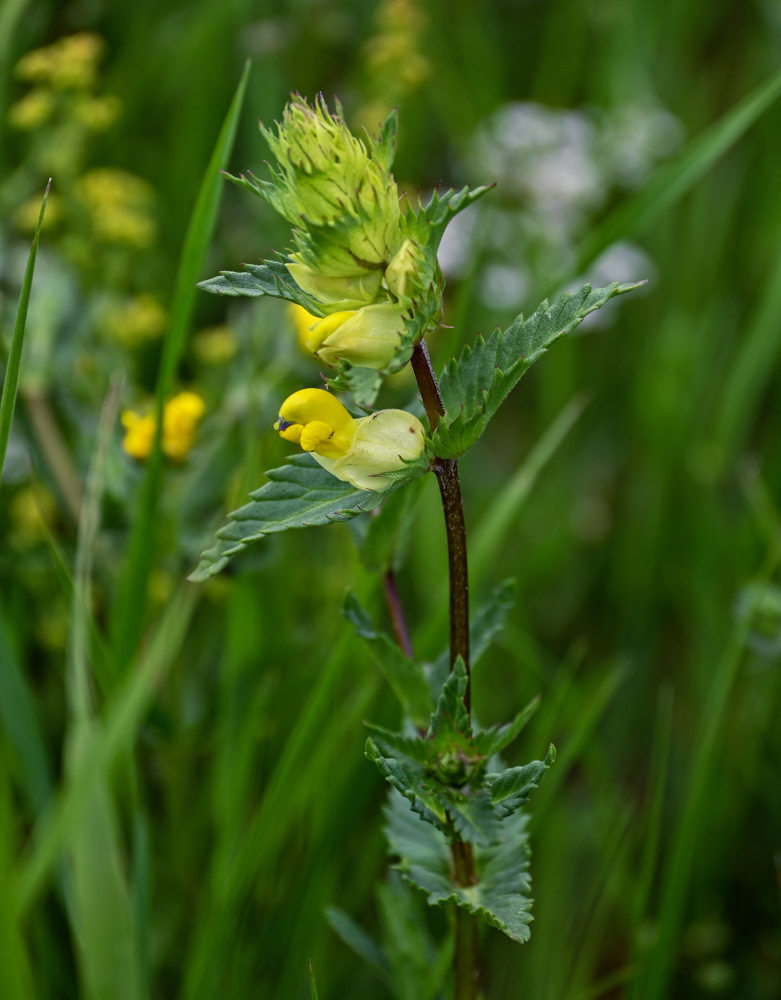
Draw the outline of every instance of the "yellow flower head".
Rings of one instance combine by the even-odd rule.
[[[75,100],[72,109],[74,118],[81,124],[92,131],[103,131],[115,123],[121,111],[121,102],[117,97],[110,95],[99,97],[85,95]]]
[[[129,349],[163,334],[167,321],[166,311],[157,299],[150,295],[144,294],[127,300],[123,304],[108,309],[102,319],[102,324],[107,336]]]
[[[163,416],[163,436],[162,445],[163,451],[167,456],[176,460],[183,460],[187,455],[193,446],[197,427],[205,411],[205,401],[196,393],[185,391],[175,396],[165,404]]]
[[[207,366],[214,366],[228,364],[236,355],[239,348],[239,341],[233,329],[227,325],[221,325],[201,329],[193,339],[193,352],[200,363]]]
[[[399,347],[404,329],[403,310],[399,305],[388,302],[366,306],[357,310],[348,310],[334,313],[317,322],[311,332],[308,343],[311,350],[328,365],[335,366],[341,361],[348,361],[354,365],[372,369],[382,369],[391,363]]]
[[[41,199],[37,194],[17,207],[12,216],[13,223],[22,233],[33,233],[36,229],[40,213]],[[43,225],[50,230],[61,221],[63,216],[63,202],[56,194],[50,194],[47,202],[47,206]]]
[[[84,32],[62,38],[51,45],[28,52],[18,63],[15,70],[18,78],[33,82],[46,82],[56,89],[89,88],[94,85],[97,73],[97,65],[105,46],[104,39],[93,33]]]
[[[163,418],[162,451],[167,457],[180,461],[186,458],[194,443],[196,429],[205,411],[205,404],[202,398],[196,393],[185,391],[172,398],[164,405]],[[155,417],[151,415],[143,415],[131,410],[122,412],[121,421],[126,430],[122,446],[126,453],[137,460],[147,459],[152,450],[156,429]]]
[[[52,93],[44,88],[35,88],[9,108],[8,118],[9,124],[16,129],[32,131],[46,123],[54,110],[54,99]]]
[[[342,404],[329,392],[319,389],[305,389],[292,394],[281,406],[275,427],[282,438],[299,444],[304,451],[310,452],[318,463],[338,478],[362,489],[375,491],[383,489],[391,481],[387,473],[404,468],[405,464],[419,457],[424,450],[424,429],[417,418],[403,410],[382,410],[363,418],[353,418]]]
[[[102,242],[127,245],[141,249],[147,247],[155,240],[156,228],[151,213],[153,190],[142,178],[120,169],[107,167],[91,169],[77,180],[77,194],[87,210],[95,237]]]
[[[140,460],[146,459],[151,452],[155,433],[155,421],[152,415],[143,415],[131,410],[125,410],[121,416],[121,422],[126,431],[122,446],[125,452],[133,458]]]
[[[309,350],[309,341],[311,328],[319,322],[319,318],[310,313],[301,306],[291,302],[288,308],[288,314],[293,326],[300,346],[304,351]]]

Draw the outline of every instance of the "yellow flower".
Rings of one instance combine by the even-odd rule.
[[[163,418],[162,451],[167,457],[180,461],[186,458],[194,443],[196,429],[205,411],[205,404],[202,398],[196,393],[185,391],[173,397],[164,405]],[[147,459],[152,450],[156,428],[155,418],[151,414],[143,415],[131,410],[122,412],[121,421],[126,430],[122,446],[126,453],[137,460]]]
[[[10,521],[12,525],[10,543],[16,548],[28,548],[45,539],[47,524],[51,525],[56,515],[56,504],[51,494],[43,488],[26,486],[13,497],[9,506]]]
[[[374,300],[379,292],[383,276],[379,270],[351,276],[332,275],[312,268],[304,264],[295,262],[287,265],[287,269],[299,287],[312,296],[323,306],[323,311],[334,311],[360,307]]]
[[[127,245],[144,249],[154,241],[156,229],[150,212],[153,190],[142,178],[120,169],[106,167],[93,169],[84,174],[77,180],[77,194],[87,209],[95,236],[103,242]]]
[[[36,195],[18,206],[12,216],[13,222],[17,229],[25,233],[33,233],[37,225],[41,206],[41,200],[40,195]],[[63,204],[61,199],[56,195],[50,193],[44,218],[44,227],[50,229],[62,220],[63,213]]]
[[[309,344],[310,332],[313,326],[318,323],[320,318],[315,316],[299,305],[292,303],[288,307],[288,314],[294,328],[299,344],[303,350],[309,350]]]
[[[34,82],[48,82],[56,89],[82,88],[87,89],[94,85],[97,72],[97,64],[105,46],[104,39],[93,33],[84,32],[62,38],[51,45],[31,51],[24,55],[15,68],[16,76],[23,80]]]
[[[419,457],[424,450],[424,429],[417,418],[403,410],[383,410],[362,418],[353,418],[344,406],[329,392],[319,389],[303,389],[288,397],[281,406],[275,427],[283,439],[297,443],[305,451],[310,452],[318,463],[338,478],[360,489],[375,491],[383,489],[391,480],[387,473],[405,468],[405,464]]]
[[[121,422],[126,431],[122,446],[126,453],[137,460],[142,460],[148,457],[151,452],[155,433],[155,421],[152,415],[143,415],[131,410],[125,410],[121,415]]]
[[[119,99],[111,94],[103,97],[83,96],[75,100],[73,104],[73,115],[76,120],[87,128],[94,131],[102,131],[113,125],[119,116],[121,109],[121,103]]]
[[[193,339],[193,351],[198,361],[204,365],[211,366],[227,364],[235,357],[239,347],[238,340],[234,331],[228,325],[220,325],[206,328],[198,332]]]
[[[107,335],[129,349],[161,335],[165,328],[167,320],[166,311],[157,299],[150,295],[144,294],[128,300],[121,305],[109,309],[102,318],[102,325]]]
[[[52,94],[48,89],[40,88],[31,91],[9,108],[8,118],[9,124],[16,129],[32,131],[45,124],[51,115],[54,107],[54,99]]]
[[[334,313],[317,322],[310,334],[308,345],[312,351],[328,365],[335,366],[341,361],[347,361],[353,365],[374,369],[384,369],[393,359],[399,347],[404,329],[403,311],[401,307],[392,303],[381,303],[354,310],[348,310]]]
[[[162,445],[163,451],[168,457],[182,461],[193,447],[196,428],[205,411],[205,403],[197,393],[186,391],[175,396],[165,404],[163,416],[163,436]]]

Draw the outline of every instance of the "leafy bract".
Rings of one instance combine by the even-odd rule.
[[[593,289],[587,284],[576,292],[562,294],[550,305],[546,299],[527,320],[521,315],[503,332],[498,329],[486,340],[479,336],[474,346],[466,346],[457,360],[451,360],[441,376],[440,387],[445,413],[432,435],[434,450],[439,457],[458,458],[480,437],[489,421],[526,371],[538,360],[557,339],[572,332],[588,314],[598,309],[614,297],[639,287],[640,283],[629,284],[613,283],[603,288]]]
[[[408,306],[404,316],[404,329],[393,362],[381,371],[370,370],[345,364],[337,376],[328,382],[335,391],[349,391],[358,405],[367,407],[373,404],[384,377],[401,369],[408,363],[415,343],[442,317],[442,279],[437,260],[438,247],[448,223],[457,215],[489,190],[489,185],[472,189],[466,187],[460,190],[451,189],[441,194],[435,191],[425,206],[419,201],[416,208],[410,207],[401,220],[399,246],[408,240],[413,247],[416,264],[410,287],[405,292],[404,304]]]
[[[508,769],[500,773],[486,775],[486,779],[491,791],[491,799],[502,817],[511,815],[527,802],[532,791],[537,788],[545,772],[556,759],[555,747],[551,744],[544,760],[531,762],[525,765]]]
[[[546,759],[500,773],[487,773],[488,759],[515,737],[533,709],[529,706],[509,726],[473,733],[464,701],[468,677],[463,661],[458,658],[442,689],[425,736],[416,735],[413,730],[396,733],[371,725],[372,736],[367,740],[365,752],[389,783],[409,801],[411,809],[440,832],[474,844],[486,846],[502,840],[502,823],[524,804],[556,755],[552,747]]]
[[[474,844],[475,885],[458,886],[452,878],[452,862],[448,842],[444,834],[428,824],[420,823],[406,807],[400,795],[391,794],[385,813],[387,823],[385,829],[390,852],[398,857],[398,868],[407,881],[426,893],[430,905],[453,903],[484,920],[518,942],[526,942],[530,936],[531,911],[527,815],[519,813],[502,823],[498,838],[488,845]]]
[[[475,747],[482,756],[489,758],[503,750],[514,741],[539,707],[540,699],[538,694],[519,712],[511,722],[477,732],[474,737]]]
[[[293,455],[287,465],[267,471],[268,482],[251,494],[252,502],[229,514],[230,522],[217,531],[217,544],[202,554],[199,565],[189,578],[194,582],[201,582],[221,571],[233,555],[243,550],[246,546],[268,534],[284,531],[288,529],[327,524],[336,521],[344,521],[373,508],[405,481],[400,479],[392,483],[383,491],[360,490],[336,478],[307,454]]]
[[[323,316],[324,312],[314,298],[303,290],[294,280],[287,267],[288,259],[283,257],[279,260],[265,260],[260,265],[244,264],[243,272],[223,271],[217,276],[199,283],[197,287],[214,294],[238,297],[270,297],[277,298],[298,304],[314,315]]]
[[[425,206],[419,202],[416,208],[410,207],[401,219],[394,251],[407,241],[412,246],[416,262],[413,279],[402,300],[405,310],[400,340],[393,361],[383,370],[368,369],[345,362],[327,383],[332,390],[350,392],[357,406],[372,407],[385,376],[401,369],[408,363],[414,345],[441,316],[441,276],[437,262],[437,250],[446,226],[453,217],[488,191],[488,186],[474,189],[449,190],[443,193],[435,192]],[[325,314],[322,305],[296,283],[286,266],[293,261],[289,255],[280,254],[278,260],[266,260],[259,264],[243,264],[243,272],[223,271],[217,276],[200,283],[199,287],[212,293],[229,296],[274,297],[298,304],[317,317]],[[228,175],[228,179],[273,205],[275,186],[248,173],[239,177]],[[390,115],[383,127],[376,151],[390,163],[395,142],[395,117]],[[326,226],[308,228],[318,230],[320,242],[338,238],[340,224],[331,222]],[[386,290],[381,293],[388,301],[390,293]]]

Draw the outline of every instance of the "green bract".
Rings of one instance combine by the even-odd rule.
[[[365,142],[353,136],[343,121],[339,104],[335,115],[329,112],[322,97],[313,107],[297,95],[288,105],[275,131],[260,126],[278,166],[272,169],[273,182],[265,188],[268,201],[292,224],[299,227],[296,236],[300,251],[295,256],[303,263],[332,275],[352,275],[383,268],[390,258],[396,237],[400,212],[398,192],[386,158],[375,158],[375,144],[369,137]]]
[[[260,127],[274,157],[270,180],[262,180],[250,173],[229,179],[263,199],[292,224],[293,247],[277,261],[267,261],[262,265],[245,265],[247,273],[226,272],[201,285],[210,291],[230,295],[272,295],[297,303],[316,316],[329,317],[351,311],[352,317],[343,316],[321,337],[315,337],[312,348],[319,360],[336,371],[331,387],[350,391],[358,405],[371,407],[385,375],[400,370],[410,359],[415,343],[440,320],[442,279],[435,257],[448,220],[487,190],[436,193],[427,204],[400,206],[398,190],[391,171],[395,142],[396,114],[389,115],[376,138],[354,136],[344,123],[339,102],[332,113],[321,98],[311,105],[298,94],[291,99],[275,128]]]

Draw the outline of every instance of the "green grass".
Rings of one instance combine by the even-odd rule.
[[[360,521],[266,538],[207,586],[184,583],[214,528],[287,452],[271,430],[281,398],[319,380],[318,367],[297,352],[284,309],[199,294],[195,281],[285,247],[288,236],[268,211],[219,179],[216,167],[261,172],[267,154],[254,122],[278,116],[289,90],[340,95],[349,121],[375,88],[366,61],[375,5],[285,2],[269,18],[248,2],[163,6],[145,1],[60,14],[46,5],[10,5],[1,55],[0,338],[4,391],[0,422],[5,460],[0,503],[0,845],[0,996],[310,998],[310,958],[322,1000],[389,996],[379,977],[332,932],[324,911],[335,905],[379,941],[384,910],[373,889],[385,874],[380,778],[363,756],[364,718],[392,727],[396,700],[340,610],[348,587],[381,623],[382,596],[352,543]],[[772,599],[778,580],[781,483],[779,369],[779,22],[771,4],[739,11],[727,5],[625,4],[609,10],[565,0],[541,6],[420,0],[429,75],[417,90],[401,95],[397,179],[408,188],[491,183],[470,154],[471,132],[504,102],[527,101],[606,114],[622,106],[661,106],[681,122],[682,143],[631,189],[616,183],[576,230],[570,257],[537,269],[533,234],[518,235],[517,261],[528,264],[522,302],[496,309],[480,297],[480,268],[497,260],[504,222],[483,215],[474,234],[479,263],[449,284],[444,329],[430,345],[438,371],[465,340],[532,309],[554,285],[596,279],[594,260],[615,238],[631,239],[648,255],[648,273],[604,277],[651,280],[621,303],[607,325],[554,345],[461,463],[475,609],[506,576],[518,577],[516,609],[474,674],[474,709],[482,724],[504,721],[539,692],[542,702],[509,762],[541,757],[552,740],[560,756],[531,804],[535,917],[530,944],[518,947],[489,929],[482,934],[486,999],[774,1000],[781,992],[778,863],[778,618],[738,615],[748,583]],[[7,125],[6,109],[25,92],[11,68],[24,51],[74,28],[106,36],[105,88],[123,99],[123,118],[89,147],[88,165],[114,164],[143,175],[157,191],[158,242],[118,270],[96,250],[91,284],[73,263],[55,273],[69,251],[48,207],[31,295],[27,237],[13,227],[21,179],[38,198],[48,176],[37,175],[28,136]],[[435,658],[446,644],[445,547],[437,489],[424,482],[399,583],[419,656]],[[182,385],[201,391],[209,409],[188,462],[135,464],[122,453],[116,411],[146,396],[158,406]],[[169,306],[167,339],[135,349],[107,348],[95,325],[99,296],[121,289],[153,292]],[[44,393],[85,498],[79,526],[71,517],[30,408],[32,378]],[[191,333],[227,321],[236,334],[237,354],[227,365],[200,362]],[[29,486],[46,524],[34,529],[20,511]],[[482,200],[518,212],[506,180]],[[406,405],[413,392],[410,382],[386,388],[387,405]]]

